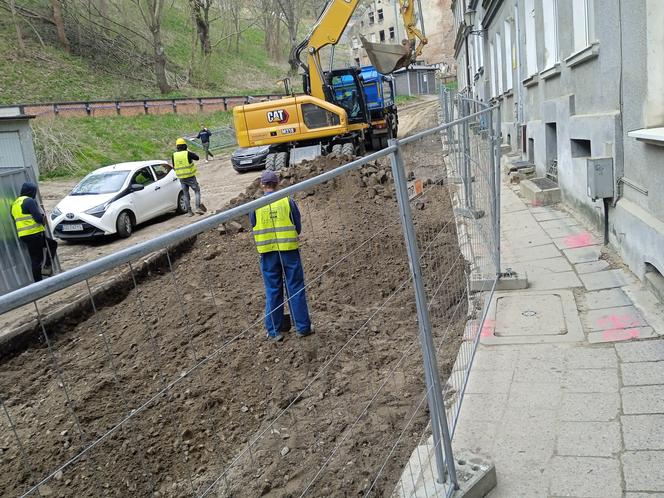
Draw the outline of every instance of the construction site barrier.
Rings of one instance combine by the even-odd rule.
[[[329,170],[306,164],[301,170],[314,175],[300,181],[297,167],[282,173],[283,188],[273,195],[235,203],[235,207],[0,297],[0,315],[31,308],[41,345],[0,363],[0,427],[6,494],[22,496],[66,495],[71,496],[105,495],[109,489],[135,496],[255,496],[273,493],[303,496],[333,496],[350,492],[364,496],[452,496],[458,484],[452,441],[472,362],[499,275],[499,118],[496,108],[472,108],[466,99],[441,94],[443,124],[401,140],[391,140],[387,148]],[[301,251],[305,266],[305,290],[317,333],[298,340],[291,331],[279,347],[264,340],[262,302],[258,256],[247,223],[247,214],[289,195],[298,202],[302,221]],[[75,288],[89,297],[89,310],[74,319],[49,321],[45,302],[65,296]],[[101,297],[93,288],[106,274],[126,275],[126,283]],[[137,270],[143,258],[161,252],[163,265],[147,273]],[[195,238],[194,247],[178,260],[175,245]],[[39,368],[16,377],[34,356]],[[427,467],[433,476],[431,482],[418,478]]]
[[[200,112],[228,111],[239,105],[278,99],[286,96],[281,94],[265,94],[259,95],[179,98],[167,99],[151,99],[83,101],[36,103],[5,105],[0,105],[0,111],[5,108],[18,108],[22,114],[35,116],[36,118],[75,117],[133,116],[138,115],[179,113],[180,114],[192,114]]]

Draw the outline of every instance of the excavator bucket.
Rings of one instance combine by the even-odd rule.
[[[364,48],[373,66],[377,69],[379,73],[385,74],[389,74],[401,68],[407,67],[411,62],[411,49],[407,40],[403,45],[376,43],[369,42],[365,37],[360,36]]]

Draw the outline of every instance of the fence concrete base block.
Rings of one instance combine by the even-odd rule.
[[[528,288],[528,282],[526,272],[518,274],[514,272],[508,272],[501,275],[500,279],[496,283],[495,280],[495,276],[484,276],[470,279],[470,288],[471,292],[477,292],[490,291],[493,287],[495,282],[496,287],[496,291],[522,290]]]
[[[482,498],[488,495],[490,491],[494,489],[497,484],[497,478],[494,464],[488,457],[464,450],[460,452],[455,453],[456,466],[459,488],[452,495],[453,498]]]

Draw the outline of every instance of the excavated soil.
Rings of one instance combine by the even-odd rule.
[[[261,321],[264,303],[263,286],[246,218],[199,236],[190,251],[173,260],[172,273],[167,264],[143,278],[137,289],[117,289],[124,299],[107,296],[96,303],[98,313],[71,326],[48,330],[52,348],[38,344],[0,364],[0,392],[6,413],[0,414],[0,488],[4,497],[22,494],[136,409],[133,417],[86,454],[40,487],[40,496],[153,496],[172,497],[200,495],[210,488],[210,496],[299,496],[309,485],[308,496],[364,496],[384,463],[372,496],[389,496],[428,419],[425,402],[416,413],[424,388],[413,292],[389,167],[383,162],[363,168],[296,196],[303,215],[302,252],[315,335],[299,340],[291,330],[280,345],[266,341]],[[447,187],[430,184],[414,212],[434,320],[436,342],[443,341],[439,362],[444,375],[452,368],[465,322],[464,277]],[[289,184],[346,162],[348,158],[328,157],[283,172],[283,184]],[[440,144],[434,137],[409,149],[409,162],[441,167]],[[234,206],[258,194],[256,183],[230,204]],[[414,413],[413,419],[390,457],[390,451]],[[169,382],[179,382],[152,398]]]

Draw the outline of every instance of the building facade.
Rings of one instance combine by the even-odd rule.
[[[456,35],[454,44],[459,89],[480,100],[500,104],[502,113],[502,138],[518,159],[533,162],[539,176],[557,180],[564,203],[598,226],[603,224],[604,202],[588,196],[587,168],[588,158],[611,158],[613,165],[613,195],[609,204],[610,240],[636,275],[643,279],[649,271],[664,274],[664,197],[659,192],[664,186],[664,3],[660,0],[455,0],[452,5]]]
[[[351,58],[357,65],[366,65],[370,63],[360,41],[361,34],[370,42],[400,44],[405,37],[404,22],[400,14],[400,0],[371,0],[364,5],[362,10],[353,19],[349,31],[349,36],[351,48]],[[455,63],[453,55],[453,17],[449,8],[450,0],[421,0],[422,16],[424,20],[424,31],[429,41],[423,52],[422,62],[428,64],[436,64],[444,68],[451,68]]]

